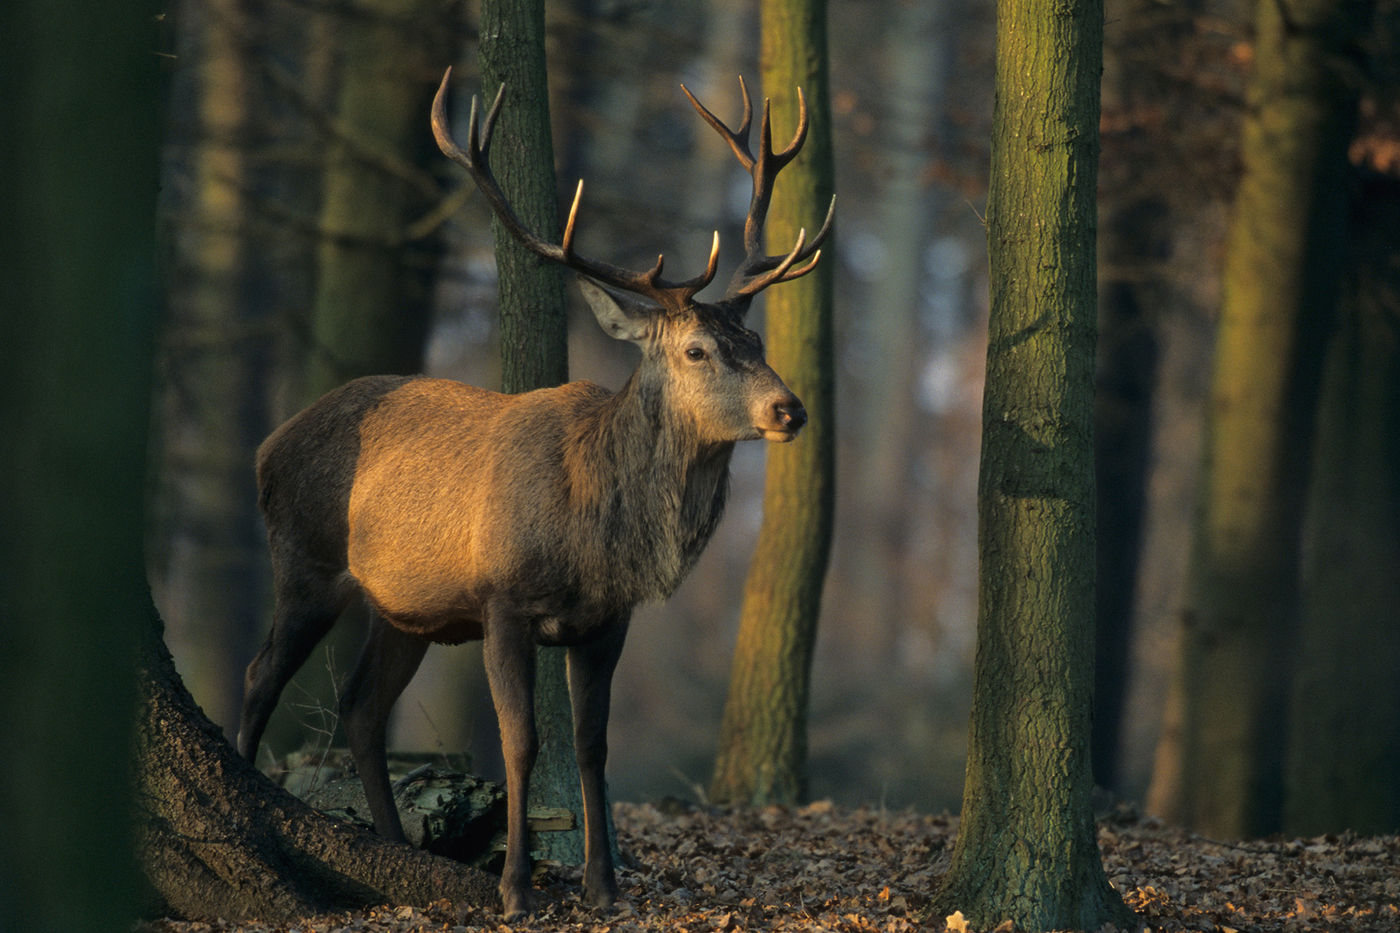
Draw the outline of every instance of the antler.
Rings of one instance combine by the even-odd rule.
[[[703,119],[713,127],[729,145],[739,162],[751,175],[753,186],[744,235],[746,257],[731,281],[724,299],[748,299],[771,285],[801,277],[814,269],[821,257],[820,246],[830,233],[834,219],[835,197],[816,237],[807,244],[805,228],[800,230],[794,248],[784,256],[766,255],[761,236],[777,173],[795,158],[804,143],[808,129],[808,111],[802,89],[797,90],[799,107],[798,126],[793,138],[787,147],[777,152],[773,151],[769,101],[765,99],[761,124],[759,153],[755,158],[749,143],[753,110],[751,96],[741,75],[739,81],[744,104],[743,118],[737,130],[731,129],[710,111],[682,84],[682,90]]]
[[[552,244],[529,230],[514,212],[489,167],[489,147],[494,126],[502,105],[505,87],[501,87],[483,123],[478,127],[478,98],[473,94],[466,150],[460,148],[453,139],[446,116],[445,97],[451,73],[450,66],[445,73],[432,105],[431,126],[438,145],[444,154],[467,170],[501,222],[518,242],[541,257],[560,263],[602,283],[649,298],[666,307],[681,307],[714,279],[718,264],[719,242],[718,231],[714,235],[706,272],[678,283],[661,278],[665,255],[659,255],[656,265],[646,272],[637,272],[579,255],[573,250],[573,239],[584,183],[579,181],[560,244]]]

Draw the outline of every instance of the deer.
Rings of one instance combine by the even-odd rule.
[[[752,194],[744,231],[744,257],[721,300],[706,303],[695,297],[717,274],[720,235],[715,233],[705,271],[677,282],[662,277],[664,253],[648,272],[632,271],[577,253],[574,239],[583,187],[580,180],[559,244],[542,238],[522,224],[491,172],[488,149],[506,91],[503,85],[481,124],[474,95],[465,149],[455,142],[446,114],[449,67],[432,104],[430,124],[441,151],[467,172],[509,234],[534,253],[579,274],[583,296],[604,333],[641,348],[641,361],[616,393],[584,380],[510,396],[428,376],[377,375],[356,379],[328,393],[274,430],[256,452],[256,475],[273,571],[274,605],[271,631],[246,671],[237,750],[251,761],[284,686],[357,595],[371,610],[366,642],[340,693],[340,716],[377,834],[404,840],[386,767],[386,725],[391,709],[431,645],[481,640],[488,685],[499,723],[507,791],[506,850],[499,890],[506,918],[519,918],[532,910],[526,800],[538,744],[533,709],[536,646],[564,646],[585,832],[583,898],[588,905],[609,907],[619,894],[608,836],[604,777],[611,683],[635,606],[669,597],[705,548],[725,508],[731,452],[740,440],[790,442],[808,420],[803,405],[767,363],[761,338],[742,323],[753,298],[764,289],[805,275],[816,266],[834,218],[834,198],[817,235],[808,241],[804,228],[786,255],[767,255],[761,237],[775,177],[801,151],[809,118],[800,89],[798,127],[788,147],[774,151],[767,100],[756,155],[751,147],[752,100],[741,76],[743,118],[733,130],[682,86],[684,94],[752,176]]]

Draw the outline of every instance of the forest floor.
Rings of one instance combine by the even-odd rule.
[[[536,893],[537,911],[529,921],[506,925],[497,909],[461,908],[446,902],[420,907],[385,907],[358,913],[312,918],[290,926],[161,920],[142,926],[143,933],[265,933],[286,930],[302,933],[506,933],[739,933],[743,931],[786,933],[905,933],[959,928],[961,918],[926,916],[927,904],[946,866],[956,829],[956,818],[868,808],[846,808],[820,802],[799,808],[712,810],[680,804],[619,804],[615,816],[625,863],[618,874],[623,901],[607,912],[586,908],[579,900],[576,872],[545,878]],[[1400,931],[1400,836],[1372,837],[1339,836],[1232,843],[1209,840],[1123,811],[1099,823],[1099,841],[1109,879],[1150,930],[1369,933]]]

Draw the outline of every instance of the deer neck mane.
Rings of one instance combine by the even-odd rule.
[[[604,403],[586,445],[591,448],[592,478],[591,509],[596,510],[592,550],[599,551],[599,560],[612,568],[609,598],[632,604],[668,597],[681,582],[707,544],[722,514],[728,491],[729,464],[734,443],[701,444],[691,424],[668,407],[663,387],[646,383],[635,374],[626,386]]]

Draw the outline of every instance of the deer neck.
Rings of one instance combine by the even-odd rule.
[[[608,550],[603,559],[616,566],[616,581],[625,587],[629,603],[665,598],[674,591],[707,544],[721,516],[726,499],[732,443],[701,444],[692,425],[667,405],[664,387],[647,384],[635,376],[603,407],[594,438],[599,481],[595,506],[605,512],[601,526],[606,532],[597,543]]]

